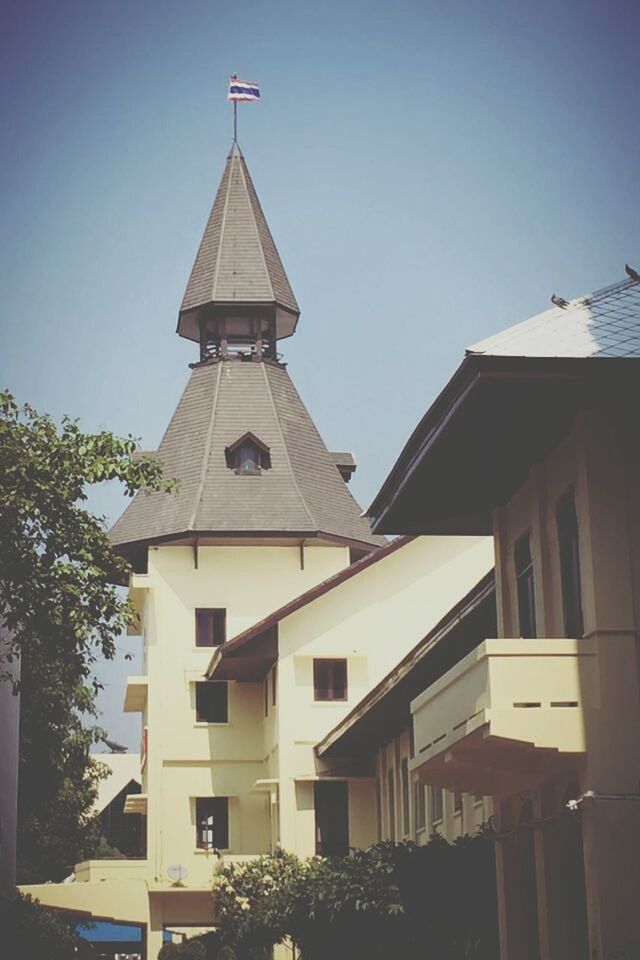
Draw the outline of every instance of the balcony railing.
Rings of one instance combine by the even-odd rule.
[[[597,707],[599,695],[596,648],[590,639],[492,639],[485,641],[412,702],[415,748],[412,767],[424,781],[461,792],[500,796],[525,787],[546,771],[566,766],[586,749],[585,723],[588,711]]]

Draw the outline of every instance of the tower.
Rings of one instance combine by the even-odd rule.
[[[129,678],[124,709],[141,713],[143,732],[142,793],[128,800],[128,810],[146,817],[147,854],[142,873],[148,888],[148,947],[152,957],[160,946],[163,928],[211,922],[211,877],[216,861],[213,848],[225,850],[225,857],[243,857],[269,852],[280,839],[278,806],[260,786],[278,776],[278,750],[268,746],[262,682],[217,682],[204,679],[214,650],[289,602],[336,575],[386,542],[372,533],[346,483],[356,466],[350,454],[333,454],[326,448],[277,351],[278,342],[295,332],[299,310],[240,149],[233,143],[179,311],[177,334],[198,343],[199,353],[186,387],[155,455],[180,485],[175,493],[138,493],[111,531],[112,540],[133,565],[130,594],[138,609],[144,644],[144,676]],[[276,698],[275,671],[266,680],[269,698]],[[121,877],[131,878],[131,865],[123,864]]]

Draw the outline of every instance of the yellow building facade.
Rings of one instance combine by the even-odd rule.
[[[538,316],[471,348],[458,372],[411,437],[371,509],[377,531],[494,533],[498,632],[478,638],[477,645],[422,690],[411,703],[415,756],[409,767],[422,782],[456,791],[490,795],[496,815],[501,957],[522,960],[606,960],[640,943],[640,744],[640,662],[638,646],[640,584],[637,559],[640,548],[638,489],[640,456],[635,425],[640,379],[640,285],[633,278]],[[458,474],[462,459],[472,464],[471,481]],[[445,477],[461,477],[446,487]]]

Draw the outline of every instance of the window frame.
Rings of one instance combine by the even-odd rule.
[[[196,850],[230,850],[230,810],[229,797],[206,796],[204,797],[194,797],[195,805]],[[215,810],[208,814],[203,808],[207,803],[213,808],[218,807],[225,812],[222,818],[224,826],[223,836],[216,839],[225,839],[226,844],[219,844],[213,836],[211,846],[204,837],[205,829],[201,828],[207,816],[213,817],[213,831],[216,831],[216,815]]]
[[[195,681],[195,701],[196,723],[208,725],[216,724],[229,725],[229,683],[226,681],[205,681]],[[224,685],[225,691],[225,712],[226,719],[222,720],[218,719],[206,719],[199,715],[206,710],[200,702],[199,692],[202,693],[206,689],[213,693],[213,689],[217,687],[219,691]]]
[[[348,702],[348,663],[347,658],[313,658],[313,676],[314,702]],[[334,669],[339,666],[344,672],[344,683],[342,687],[335,684],[335,676],[332,672],[329,677],[329,685],[325,687],[319,685],[319,673],[321,669],[330,668]],[[342,690],[343,695],[339,696],[333,695],[336,690]]]
[[[195,647],[201,649],[212,649],[223,645],[226,641],[226,608],[195,607]],[[208,618],[205,627],[201,626],[206,614]],[[207,635],[205,642],[200,642],[203,634]]]
[[[424,784],[419,780],[415,780],[413,785],[414,787],[414,816],[415,830],[416,834],[425,830],[427,825],[426,810],[426,800]]]
[[[403,836],[406,837],[410,836],[411,827],[410,800],[410,786],[408,764],[408,757],[402,757],[400,769],[401,774],[400,781],[401,781],[402,817]]]
[[[516,588],[518,620],[518,629],[522,638],[533,639],[537,637],[536,608],[536,597],[534,563],[531,547],[531,535],[530,530],[526,530],[515,540],[513,553]]]
[[[444,792],[442,787],[429,785],[429,809],[430,819],[432,827],[443,823],[444,819]],[[436,816],[436,807],[439,812]],[[438,797],[438,801],[436,804],[436,797]]]
[[[555,512],[557,536],[564,632],[566,637],[578,639],[584,636],[584,617],[580,547],[580,534],[575,495],[575,489],[572,485],[556,502]]]

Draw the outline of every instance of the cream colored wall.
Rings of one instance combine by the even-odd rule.
[[[598,959],[623,948],[629,939],[640,938],[640,918],[636,907],[640,897],[640,866],[636,853],[640,846],[640,802],[634,801],[640,781],[640,755],[637,732],[640,727],[640,658],[638,654],[638,607],[640,596],[640,506],[638,496],[640,472],[635,413],[589,411],[579,416],[569,436],[537,467],[511,501],[494,514],[499,625],[502,637],[519,636],[513,555],[514,543],[524,530],[530,529],[535,581],[537,633],[541,637],[564,636],[558,541],[555,515],[556,503],[569,487],[574,487],[579,530],[582,598],[585,636],[593,638],[598,660],[598,709],[583,715],[586,752],[576,772],[582,790],[613,797],[627,795],[629,799],[586,801],[581,805],[592,956]],[[540,891],[542,956],[554,959],[551,931],[561,922],[553,916],[553,900],[542,877]]]
[[[335,547],[306,548],[303,571],[298,547],[211,547],[199,548],[197,570],[191,547],[159,547],[150,549],[148,575],[134,578],[138,593],[144,592],[142,615],[149,694],[143,718],[149,729],[144,785],[148,798],[148,862],[150,878],[157,883],[167,882],[167,867],[179,863],[188,868],[188,885],[203,886],[210,882],[213,863],[212,855],[196,850],[195,797],[229,796],[229,850],[235,854],[255,854],[269,851],[271,843],[269,794],[250,792],[255,781],[270,775],[265,748],[265,736],[262,686],[251,683],[229,683],[229,723],[213,724],[196,722],[195,683],[202,680],[213,650],[195,646],[195,609],[199,607],[221,607],[227,610],[227,639],[232,637],[285,602],[341,569],[349,560],[347,548]]]
[[[281,838],[284,846],[306,856],[315,853],[315,815],[313,807],[313,784],[300,779],[317,775],[314,747],[389,671],[493,565],[493,547],[489,538],[419,537],[283,620],[279,626],[278,682],[279,686],[278,740]],[[378,839],[374,781],[349,780],[349,801],[352,844],[368,845]],[[347,658],[348,698],[345,702],[314,702],[313,659],[318,658]]]

